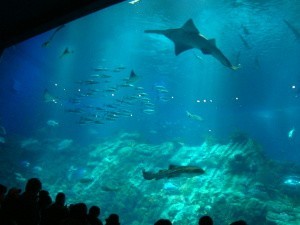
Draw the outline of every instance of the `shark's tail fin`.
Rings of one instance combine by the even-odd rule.
[[[235,71],[241,68],[242,67],[241,64],[236,65],[238,66],[233,66],[233,64],[230,68]]]

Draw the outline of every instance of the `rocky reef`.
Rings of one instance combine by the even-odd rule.
[[[266,158],[260,145],[253,140],[242,134],[236,135],[229,139],[227,143],[221,142],[211,138],[199,146],[189,146],[179,142],[166,142],[155,145],[147,143],[137,134],[124,133],[114,138],[82,148],[75,145],[68,146],[68,152],[56,154],[51,151],[39,156],[38,162],[42,169],[38,174],[47,189],[54,195],[59,191],[65,191],[69,203],[82,201],[90,205],[101,205],[103,216],[112,212],[119,213],[124,224],[153,224],[156,219],[161,217],[170,218],[174,225],[185,224],[195,224],[197,219],[204,214],[212,216],[217,224],[226,224],[238,219],[245,219],[250,224],[275,224],[282,225],[288,223],[293,225],[300,224],[300,178],[296,175],[300,173],[300,168],[296,165],[287,164],[273,161]],[[154,171],[168,168],[170,164],[198,166],[205,170],[205,174],[192,176],[181,176],[156,180],[144,180],[142,174],[143,169]],[[21,175],[26,178],[33,175],[28,172]]]

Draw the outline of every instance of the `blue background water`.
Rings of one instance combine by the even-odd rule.
[[[170,0],[158,0],[148,1],[142,0],[133,5],[126,2],[116,5],[70,23],[56,33],[49,46],[45,48],[40,46],[53,34],[53,30],[11,47],[4,52],[0,64],[1,81],[0,98],[0,123],[6,128],[7,136],[17,136],[28,138],[39,135],[50,138],[72,139],[82,145],[123,132],[140,132],[148,142],[159,143],[168,140],[179,140],[188,144],[200,144],[210,133],[220,138],[226,138],[237,131],[246,133],[260,143],[270,158],[299,162],[300,120],[299,92],[300,80],[300,42],[282,20],[287,20],[300,31],[300,3],[296,1],[228,1]],[[100,125],[78,125],[79,116],[64,111],[72,106],[69,100],[78,94],[78,88],[83,88],[76,82],[89,79],[90,75],[97,73],[93,69],[101,66],[111,69],[121,66],[127,67],[119,73],[106,72],[112,76],[110,84],[96,84],[96,88],[102,90],[118,84],[134,70],[139,77],[136,86],[143,87],[154,105],[155,113],[151,115],[143,113],[145,107],[139,103],[129,107],[133,115]],[[218,46],[234,64],[241,64],[242,68],[237,71],[232,71],[220,64],[217,60],[194,49],[175,56],[173,43],[163,36],[143,33],[147,29],[164,29],[181,27],[191,17],[201,34],[209,38],[215,38]],[[108,93],[82,98],[78,107],[88,111],[87,105],[101,106],[105,104],[110,104],[130,92],[125,88],[113,97]],[[45,89],[59,98],[58,104],[43,102],[43,94]],[[168,101],[160,101],[161,94],[155,90],[155,85],[163,85],[168,91]],[[205,118],[201,123],[190,120],[186,115],[186,110]],[[43,133],[49,119],[59,122],[59,126]],[[288,132],[294,128],[295,132],[292,139],[288,139]],[[75,52],[61,57],[66,48]],[[251,49],[244,45],[239,35],[245,38]]]

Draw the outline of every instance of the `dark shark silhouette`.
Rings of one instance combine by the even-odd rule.
[[[163,170],[159,170],[157,173],[150,172],[146,172],[143,168],[143,171],[142,171],[144,179],[149,180],[153,180],[153,179],[157,180],[165,178],[168,178],[177,177],[183,174],[190,175],[199,175],[205,173],[205,171],[199,167],[193,166],[182,166],[170,165],[168,169]]]
[[[233,66],[229,60],[225,56],[221,51],[217,48],[215,39],[207,39],[202,35],[199,32],[194,23],[192,19],[190,19],[180,28],[175,29],[157,30],[145,30],[145,33],[150,33],[161,34],[165,36],[174,42],[175,46],[175,55],[178,55],[183,52],[190,49],[196,48],[202,51],[203,54],[210,54],[219,61],[225,66],[231,69],[236,70],[240,67],[238,66]]]
[[[300,41],[300,31],[295,28],[290,22],[284,19],[283,21],[293,33],[298,41],[299,39]]]

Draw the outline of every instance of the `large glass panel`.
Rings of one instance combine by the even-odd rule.
[[[300,224],[300,103],[299,98],[300,72],[300,2],[295,0],[288,1],[266,0],[261,1],[155,0],[134,0],[118,4],[56,28],[5,50],[0,60],[0,183],[10,187],[19,187],[23,189],[27,180],[32,177],[38,177],[53,198],[60,190],[66,194],[68,204],[83,202],[89,206],[100,205],[103,220],[111,213],[119,213],[121,222],[126,225],[153,224],[158,218],[168,218],[175,224],[196,224],[199,217],[206,214],[211,216],[217,224],[227,224],[238,219],[244,219],[250,224]]]

